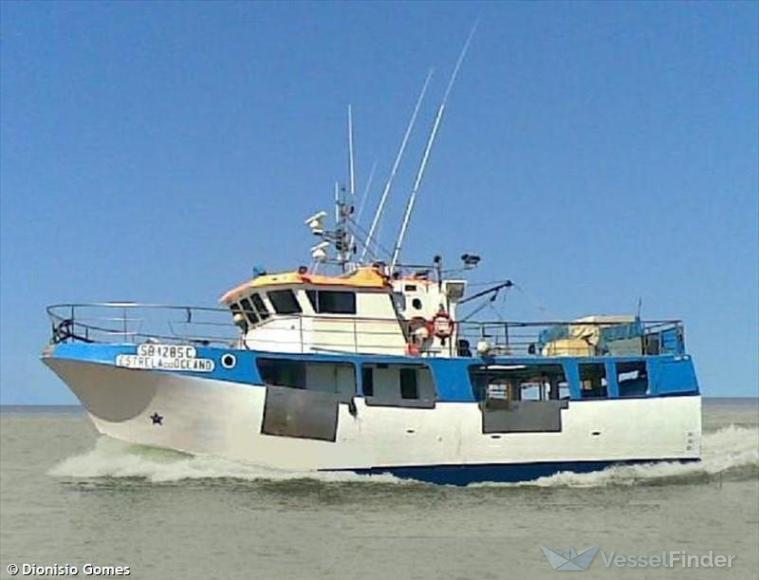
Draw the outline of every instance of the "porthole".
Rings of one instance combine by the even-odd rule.
[[[421,310],[422,308],[422,303],[420,299],[418,298],[414,298],[412,301],[412,306],[417,310]]]
[[[224,368],[228,369],[235,368],[237,361],[236,356],[230,353],[225,353],[221,358],[221,363]]]

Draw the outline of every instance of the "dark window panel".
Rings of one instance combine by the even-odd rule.
[[[302,312],[301,308],[293,291],[288,289],[267,292],[268,296],[276,313],[281,314],[298,314]]]

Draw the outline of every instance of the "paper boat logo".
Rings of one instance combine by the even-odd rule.
[[[599,547],[590,547],[578,553],[573,547],[564,551],[556,550],[540,545],[542,551],[554,570],[561,571],[582,571],[588,568],[599,550]]]

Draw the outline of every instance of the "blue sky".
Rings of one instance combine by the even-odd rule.
[[[311,239],[302,219],[329,205],[334,181],[345,177],[345,107],[354,107],[359,190],[376,158],[379,172],[369,205],[375,204],[427,69],[437,70],[384,225],[386,244],[395,230],[437,103],[470,25],[479,17],[480,26],[453,92],[408,236],[406,260],[425,261],[440,251],[452,260],[467,250],[483,254],[477,280],[513,278],[534,298],[515,293],[502,304],[507,318],[541,318],[535,300],[565,319],[596,312],[630,313],[642,297],[644,318],[682,317],[705,395],[757,395],[758,263],[758,4],[752,2],[538,3],[119,3],[10,2],[2,2],[1,172],[0,381],[2,403],[67,403],[75,400],[37,358],[50,333],[43,306],[51,303],[115,300],[213,305],[223,291],[249,277],[253,264],[284,270],[307,262]]]

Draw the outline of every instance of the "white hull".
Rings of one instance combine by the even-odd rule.
[[[542,463],[690,460],[701,456],[701,396],[684,396],[586,401],[573,401],[562,412],[562,432],[482,434],[482,415],[476,403],[438,402],[433,410],[369,406],[359,397],[355,398],[356,414],[352,415],[347,404],[340,404],[336,442],[261,434],[266,391],[265,387],[153,371],[124,369],[104,364],[48,358],[45,362],[68,384],[88,410],[99,432],[127,442],[173,449],[194,454],[208,454],[274,468],[298,470],[378,469],[384,467],[498,465]],[[155,414],[162,418],[159,424],[150,418]]]

